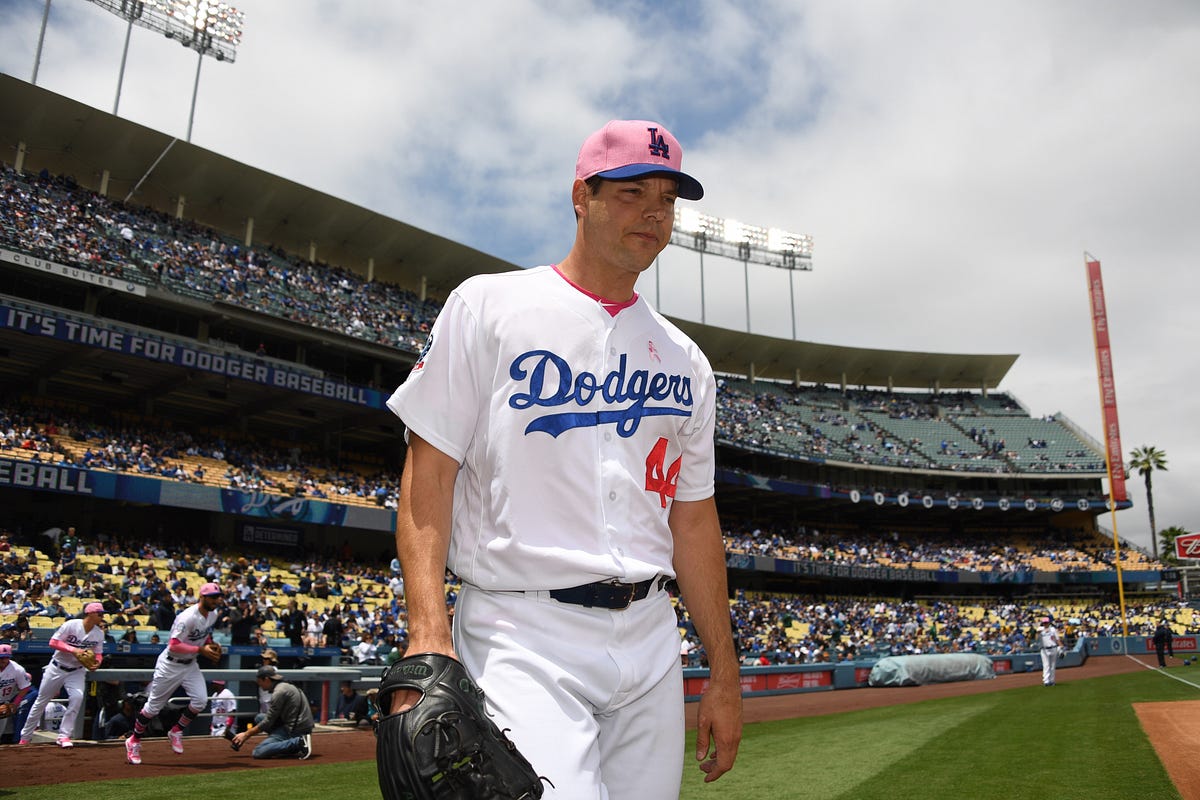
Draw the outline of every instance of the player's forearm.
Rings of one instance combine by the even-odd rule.
[[[691,503],[676,503],[672,510],[670,524],[673,531],[676,578],[688,614],[705,648],[713,682],[737,681],[739,672],[738,659],[734,650],[729,607],[724,548],[714,502],[710,499]]]
[[[170,652],[183,655],[189,655],[198,653],[201,649],[199,646],[184,642],[176,638],[171,638],[168,644],[168,648]]]
[[[410,443],[401,485],[397,516],[396,544],[405,582],[405,598],[408,617],[410,649],[417,653],[426,650],[449,652],[452,647],[445,598],[445,574],[451,527],[454,485],[458,469],[457,462],[414,435],[410,433]]]

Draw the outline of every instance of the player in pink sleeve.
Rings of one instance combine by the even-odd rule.
[[[96,656],[96,667],[103,659],[104,631],[100,624],[105,612],[100,602],[86,604],[83,617],[67,620],[53,635],[48,644],[55,652],[44,671],[37,698],[20,733],[20,744],[27,744],[43,718],[47,704],[65,688],[68,698],[67,708],[62,718],[56,743],[63,748],[73,748],[71,736],[84,701],[86,668],[76,657],[82,650],[91,650]]]
[[[189,705],[167,734],[172,750],[180,755],[183,751],[183,732],[208,704],[207,688],[197,660],[211,636],[219,616],[218,610],[223,601],[223,590],[215,583],[206,583],[201,587],[199,600],[177,616],[170,632],[168,645],[159,655],[148,691],[148,699],[134,721],[133,731],[126,740],[126,759],[129,764],[141,764],[141,739],[153,718],[157,716],[175,691],[182,686],[189,698]]]

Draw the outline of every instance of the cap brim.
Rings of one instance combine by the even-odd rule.
[[[681,198],[694,201],[703,198],[704,190],[700,183],[691,176],[676,170],[664,169],[660,164],[631,164],[625,166],[597,173],[593,176],[611,180],[627,180],[648,175],[662,175],[676,179],[678,183],[678,194]]]

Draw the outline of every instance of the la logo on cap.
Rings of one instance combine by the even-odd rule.
[[[651,155],[670,160],[670,148],[664,137],[658,133],[658,128],[654,127],[647,128],[650,135],[649,151]]]

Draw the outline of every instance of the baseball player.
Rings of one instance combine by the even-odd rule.
[[[237,702],[232,692],[227,688],[226,681],[219,679],[215,679],[211,681],[214,690],[210,702],[211,717],[210,736],[230,738],[236,733],[236,718]]]
[[[0,737],[4,736],[7,731],[10,719],[16,716],[20,705],[31,686],[30,677],[21,665],[12,660],[12,646],[8,644],[0,644]]]
[[[486,694],[489,710],[537,772],[549,779],[547,798],[662,798],[679,796],[684,730],[682,673],[676,618],[664,584],[675,578],[708,654],[712,680],[700,703],[696,757],[710,782],[732,768],[741,736],[741,697],[730,624],[723,543],[713,496],[715,379],[700,348],[635,293],[635,282],[670,240],[676,198],[699,199],[704,191],[695,179],[680,171],[682,148],[657,122],[612,121],[584,141],[570,194],[576,217],[575,245],[559,265],[470,278],[450,295],[412,372],[387,403],[406,425],[408,445],[396,533],[410,623],[409,653],[435,652],[458,657]],[[443,589],[446,566],[463,580],[450,628]],[[395,714],[413,704],[414,691],[396,691],[387,710]]]
[[[56,698],[61,690],[66,690],[68,701],[67,708],[61,720],[56,741],[60,747],[70,748],[74,745],[70,737],[85,698],[85,672],[96,670],[103,660],[104,630],[99,624],[105,613],[102,603],[92,602],[85,606],[82,618],[68,619],[52,636],[48,644],[55,651],[43,672],[38,695],[21,731],[19,744],[28,744],[44,715],[48,703]]]
[[[199,600],[177,616],[171,629],[168,644],[159,655],[148,691],[147,701],[136,717],[133,731],[125,741],[127,762],[134,765],[141,764],[141,739],[153,718],[157,716],[179,686],[188,694],[189,705],[166,734],[172,749],[177,754],[183,753],[183,732],[196,716],[204,710],[208,701],[206,686],[197,659],[202,655],[214,662],[220,658],[221,648],[210,637],[219,617],[219,607],[223,601],[223,592],[218,584],[209,582],[201,586]]]
[[[1062,645],[1061,638],[1050,617],[1043,617],[1039,633],[1040,647],[1040,653],[1043,669],[1043,685],[1048,686],[1055,686],[1056,667]]]

